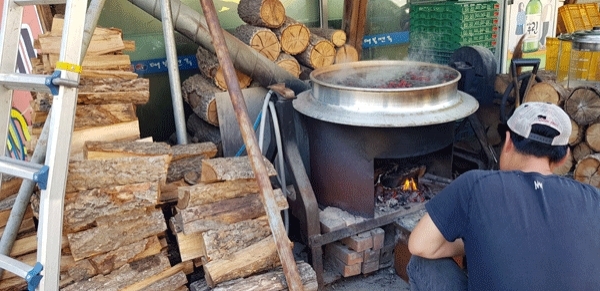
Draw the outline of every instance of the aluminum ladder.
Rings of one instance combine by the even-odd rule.
[[[36,182],[41,190],[37,236],[37,262],[33,267],[5,255],[0,255],[0,267],[27,280],[29,290],[59,290],[59,282],[64,198],[74,117],[82,59],[83,40],[87,1],[73,0],[4,0],[2,20],[0,31],[0,114],[0,123],[0,179],[2,174],[7,174]],[[15,72],[24,7],[28,5],[48,5],[51,4],[66,4],[64,27],[60,53],[55,72],[51,75],[21,74]],[[50,126],[46,149],[46,157],[43,165],[12,159],[6,156],[6,143],[10,119],[13,90],[19,90],[50,93],[54,95],[50,119]]]

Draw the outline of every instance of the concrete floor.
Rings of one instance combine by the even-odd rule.
[[[394,266],[382,269],[368,275],[359,275],[340,279],[324,287],[323,291],[409,291],[409,284],[396,274]]]

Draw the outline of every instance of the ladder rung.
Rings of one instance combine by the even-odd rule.
[[[35,290],[40,282],[42,275],[40,275],[43,267],[39,262],[34,266],[32,267],[22,262],[5,255],[0,255],[0,268],[4,269],[26,280],[28,284],[28,290]]]
[[[37,183],[40,189],[44,190],[46,187],[49,167],[45,165],[42,165],[24,161],[15,159],[8,157],[0,157],[0,173],[2,173],[22,178],[31,180]]]
[[[15,4],[20,6],[35,5],[42,5],[61,4],[65,4],[66,2],[66,0],[14,0],[14,2]]]
[[[60,71],[55,71],[53,75],[25,74],[20,73],[0,74],[0,84],[9,89],[16,90],[30,91],[46,93],[51,93],[54,95],[58,95],[58,86],[77,87],[78,82],[59,78],[60,74]]]

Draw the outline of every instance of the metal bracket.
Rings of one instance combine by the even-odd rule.
[[[60,86],[66,86],[64,87],[74,88],[80,85],[77,81],[76,81],[60,78],[61,72],[60,70],[55,70],[52,75],[48,76],[45,80],[45,84],[50,90],[52,95],[58,95]]]
[[[25,278],[28,284],[28,289],[29,291],[33,291],[36,289],[40,282],[43,276],[41,275],[40,274],[43,269],[43,267],[41,263],[37,262],[34,266],[27,274]]]

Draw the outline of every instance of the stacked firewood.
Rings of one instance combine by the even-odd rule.
[[[214,288],[218,290],[246,290],[258,288],[272,290],[286,290],[285,276],[279,267],[281,263],[278,255],[276,246],[262,202],[260,191],[248,158],[244,156],[240,157],[216,158],[203,160],[200,178],[197,184],[179,187],[179,196],[170,225],[177,238],[182,262],[193,262],[197,266],[202,265],[206,279],[195,282],[195,290]],[[316,273],[307,263],[298,261],[298,268],[305,290],[317,290]],[[281,189],[274,189],[276,203],[280,210],[288,209],[287,201]],[[270,176],[275,176],[276,172],[272,164],[265,159],[265,165]]]
[[[149,100],[149,79],[139,78],[137,74],[132,72],[130,57],[122,52],[135,49],[135,43],[128,41],[123,41],[120,29],[97,27],[94,31],[87,51],[82,63],[82,70],[80,81],[71,150],[71,158],[80,157],[83,150],[83,144],[88,140],[112,141],[117,140],[135,140],[140,138],[139,123],[136,114],[136,106],[146,104]],[[63,23],[63,19],[55,17],[52,26],[52,30],[39,36],[35,43],[35,47],[38,51],[38,58],[32,60],[36,73],[43,74],[51,74],[55,69],[55,65],[59,57]],[[31,104],[32,112],[32,120],[30,130],[32,137],[28,147],[29,151],[34,149],[44,124],[49,114],[52,101],[52,94],[34,94],[34,99]]]

